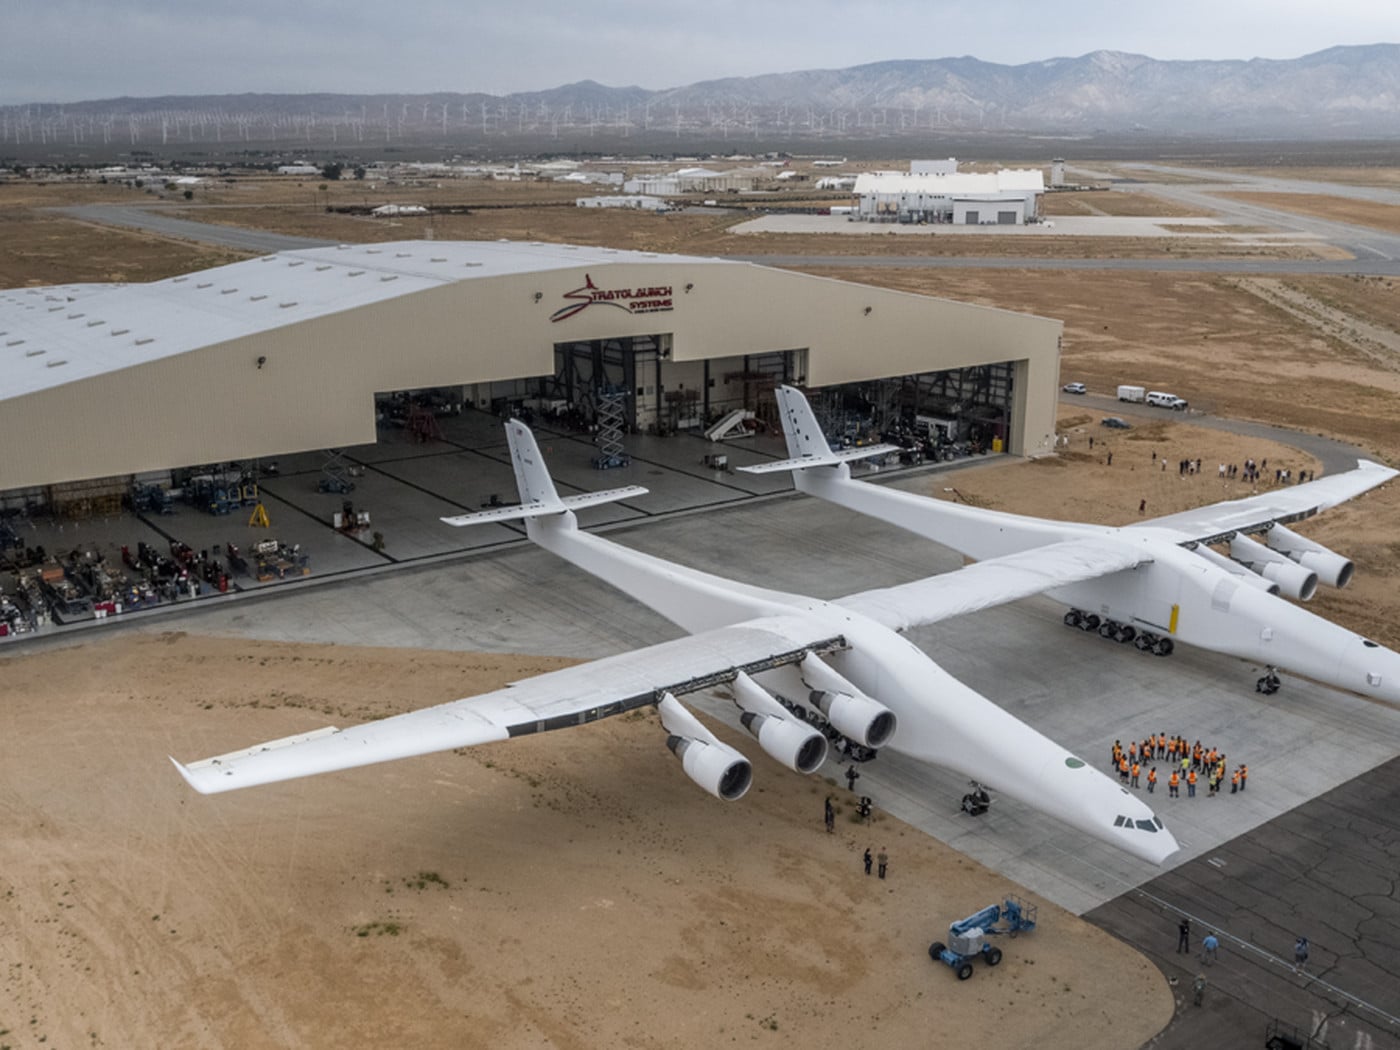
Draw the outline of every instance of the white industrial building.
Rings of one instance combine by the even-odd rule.
[[[49,286],[0,291],[0,448],[0,498],[43,499],[42,488],[94,478],[117,482],[145,472],[375,443],[377,400],[398,392],[450,387],[462,403],[496,411],[525,401],[587,405],[601,387],[624,394],[628,426],[668,434],[740,407],[762,411],[776,381],[820,387],[859,385],[869,400],[880,396],[926,416],[959,418],[961,431],[977,430],[988,445],[1023,455],[1053,450],[1061,323],[1044,318],[719,259],[540,243],[408,241],[292,250],[145,284]]]
[[[755,177],[750,173],[736,170],[725,172],[718,172],[698,167],[680,169],[674,173],[640,176],[626,181],[623,187],[625,192],[667,196],[672,196],[692,192],[752,192]]]
[[[1038,216],[1039,199],[1045,190],[1043,172],[1038,169],[1004,169],[992,174],[958,173],[877,172],[861,174],[856,180],[854,192],[858,199],[858,214],[862,220],[879,222],[952,223],[960,225],[1018,225]]]
[[[621,196],[599,196],[576,198],[576,206],[584,208],[607,208],[661,212],[670,210],[671,206],[667,201],[659,197],[643,195],[625,195]]]

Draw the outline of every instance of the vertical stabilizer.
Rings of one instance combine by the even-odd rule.
[[[507,437],[522,507],[543,511],[563,511],[565,507],[558,494],[532,431],[517,419],[506,422]]]
[[[775,390],[790,458],[811,458],[830,460],[832,453],[807,399],[793,387],[780,385]]]

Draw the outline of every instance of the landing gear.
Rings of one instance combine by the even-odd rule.
[[[1162,656],[1169,655],[1174,649],[1174,643],[1171,639],[1140,630],[1129,624],[1125,624],[1077,609],[1071,609],[1063,615],[1064,625],[1088,632],[1095,631],[1102,637],[1123,644],[1131,642],[1141,651],[1149,651]]]
[[[1281,686],[1281,680],[1273,666],[1266,668],[1266,674],[1256,681],[1256,691],[1265,695],[1272,695],[1278,691]]]
[[[972,791],[962,797],[960,810],[972,816],[979,816],[985,814],[990,806],[990,797],[986,787],[975,781],[971,781]]]
[[[1065,625],[1083,630],[1087,632],[1099,630],[1101,623],[1100,617],[1094,614],[1072,609],[1063,616]]]

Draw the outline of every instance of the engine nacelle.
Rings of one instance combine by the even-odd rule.
[[[1264,536],[1268,547],[1316,573],[1319,581],[1332,587],[1341,588],[1347,586],[1354,572],[1354,565],[1352,561],[1323,546],[1280,525],[1273,525]]]
[[[776,699],[743,672],[738,672],[732,687],[735,703],[742,709],[741,723],[769,756],[794,771],[806,774],[814,772],[825,762],[828,751],[828,742],[820,732],[803,722],[795,721]]]
[[[684,771],[692,780],[710,794],[724,801],[736,801],[748,791],[752,781],[752,765],[739,753],[726,745],[673,734],[667,738],[667,747],[681,760]]]
[[[1315,594],[1318,578],[1315,572],[1268,548],[1244,536],[1236,535],[1230,542],[1231,556],[1264,578],[1278,584],[1281,592],[1285,595],[1305,601],[1310,600]]]
[[[865,695],[847,680],[809,652],[799,666],[799,674],[810,690],[808,702],[823,714],[840,733],[856,743],[875,750],[886,744],[895,732],[897,721],[895,714],[882,704]]]
[[[752,782],[752,767],[746,758],[736,750],[722,743],[671,695],[667,692],[657,706],[663,726],[668,730],[667,747],[680,759],[687,776],[713,796],[725,801],[736,801],[747,792]]]
[[[818,770],[826,760],[829,744],[822,734],[811,727],[785,718],[746,711],[741,716],[741,724],[759,743],[765,753],[788,768],[800,773],[809,774]]]
[[[814,689],[809,695],[809,702],[826,716],[827,720],[843,735],[858,744],[874,749],[884,746],[896,729],[896,717],[887,707],[862,694],[851,694]]]

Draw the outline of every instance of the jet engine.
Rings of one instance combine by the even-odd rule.
[[[721,742],[670,694],[666,693],[657,705],[662,724],[668,730],[667,746],[680,760],[687,776],[713,796],[724,801],[736,801],[748,791],[752,781],[752,768],[747,759],[737,751]]]
[[[1319,581],[1332,587],[1341,588],[1347,586],[1354,572],[1353,562],[1313,541],[1292,531],[1281,525],[1274,524],[1265,535],[1267,546],[1316,573]]]
[[[1316,590],[1318,578],[1315,572],[1253,540],[1237,534],[1230,542],[1230,552],[1232,557],[1266,579],[1277,583],[1284,595],[1306,601],[1312,598]]]
[[[813,773],[823,765],[828,753],[828,742],[820,732],[808,725],[794,720],[776,700],[743,672],[739,672],[733,685],[735,703],[742,709],[741,724],[760,744],[765,753],[788,768],[803,774]]]
[[[820,711],[839,732],[857,744],[874,749],[887,743],[895,731],[897,723],[896,715],[882,704],[867,696],[810,652],[798,667],[801,678],[811,691],[808,697],[809,703]]]

